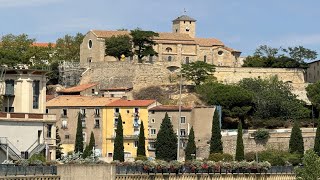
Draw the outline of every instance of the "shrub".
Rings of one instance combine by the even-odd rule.
[[[217,162],[220,161],[229,162],[233,161],[233,156],[231,154],[223,153],[212,153],[211,155],[210,153],[208,160]]]
[[[133,95],[134,99],[155,99],[162,104],[166,104],[169,98],[169,94],[163,89],[159,86],[148,86],[150,87],[143,88],[138,91],[139,92],[134,92]]]
[[[266,140],[270,137],[269,132],[268,130],[264,129],[259,129],[253,133],[254,139],[257,140],[261,140],[259,141],[263,140]]]
[[[252,152],[247,152],[245,155],[245,160],[249,162],[257,160],[256,159],[256,152],[250,151]]]
[[[149,159],[145,156],[142,156],[140,155],[136,157],[135,160],[136,161],[140,160],[143,161],[147,161]]]
[[[28,160],[29,164],[34,165],[42,165],[45,161],[46,163],[46,157],[45,159],[44,155],[40,154],[35,154],[31,156]]]
[[[266,150],[258,153],[258,154],[259,161],[267,161],[271,163],[271,165],[276,166],[292,165],[298,165],[302,160],[301,161],[302,156],[299,154],[292,154],[286,151],[274,150]]]

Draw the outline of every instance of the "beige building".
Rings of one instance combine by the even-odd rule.
[[[145,57],[144,62],[150,63],[165,62],[169,62],[171,66],[175,66],[179,67],[183,63],[188,63],[196,61],[203,61],[217,66],[240,67],[242,61],[239,59],[241,52],[228,47],[224,43],[217,39],[213,38],[200,38],[196,36],[196,20],[188,16],[184,15],[177,18],[172,21],[172,32],[166,32],[164,33],[160,32],[158,37],[153,37],[156,44],[154,48],[159,55],[155,57]],[[90,67],[90,64],[96,62],[118,61],[116,58],[105,55],[105,38],[122,35],[129,35],[130,31],[116,31],[94,30],[90,30],[84,38],[80,48],[80,66],[86,68]],[[126,57],[128,62],[136,61],[137,57]]]
[[[179,117],[180,117],[179,110],[179,106],[164,105],[160,105],[149,109],[149,116],[148,137],[149,141],[148,146],[149,155],[152,157],[155,157],[155,143],[156,137],[166,113],[167,113],[172,123],[174,131],[176,131],[177,135],[180,134],[181,139],[180,148],[181,146],[180,154],[180,158],[184,159],[184,150],[187,144],[189,133],[192,126],[194,128],[195,136],[195,140],[197,148],[197,157],[207,158],[209,153],[209,146],[208,141],[210,141],[211,133],[212,121],[214,109],[213,107],[186,107],[182,106],[181,108],[180,131],[178,131]]]
[[[57,92],[60,95],[73,95],[90,96],[99,95],[99,83],[91,83],[87,84],[83,84],[76,86],[63,89]]]
[[[69,152],[74,151],[74,148],[76,133],[78,116],[79,112],[82,116],[82,124],[83,130],[84,144],[88,144],[90,139],[91,132],[93,132],[95,137],[96,149],[97,154],[102,154],[102,144],[105,143],[106,139],[102,138],[103,134],[103,119],[107,118],[103,112],[104,107],[111,102],[119,100],[115,98],[108,98],[92,96],[72,96],[62,95],[64,96],[59,96],[47,102],[47,112],[51,114],[55,114],[57,117],[57,127],[59,128],[59,132],[63,149],[63,153],[66,154]]]
[[[320,60],[316,60],[318,61],[315,61],[308,63],[309,67],[307,69],[307,82],[312,83],[314,83],[320,80]]]
[[[16,160],[24,158],[27,159],[36,153],[44,152],[48,160],[49,159],[55,159],[56,141],[55,142],[56,134],[56,130],[55,126],[56,120],[56,116],[51,114],[45,114],[46,92],[46,71],[26,69],[7,69],[1,82],[1,94],[3,97],[3,106],[2,111],[0,114],[0,159],[1,163],[5,159],[9,159]]]

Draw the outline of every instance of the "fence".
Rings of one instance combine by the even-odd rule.
[[[116,166],[116,173],[117,175],[128,174],[162,174],[166,173],[173,174],[204,174],[208,173],[215,174],[293,174],[294,172],[294,167],[292,166],[273,166],[269,169],[267,170],[253,169],[232,169],[220,168],[217,170],[208,169],[194,170],[186,166],[181,166],[183,167],[177,170],[163,169],[156,170],[158,169],[146,170],[142,167],[144,166],[134,166],[126,165],[124,166]]]
[[[57,167],[55,166],[26,166],[8,165],[0,164],[0,176],[10,176],[25,175],[23,176],[30,175],[57,175]]]

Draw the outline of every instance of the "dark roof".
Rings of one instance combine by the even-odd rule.
[[[154,107],[150,109],[148,110],[150,111],[179,111],[179,106],[175,105],[162,105]],[[192,107],[182,106],[181,109],[181,111],[191,111],[192,109]]]
[[[320,60],[314,60],[316,61],[309,62],[306,64],[311,64],[317,62],[319,62]]]
[[[186,15],[181,15],[183,16],[180,16],[177,18],[173,20],[173,22],[178,21],[191,21],[195,22],[196,20]]]

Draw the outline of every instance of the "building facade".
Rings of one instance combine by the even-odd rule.
[[[306,78],[307,82],[312,83],[314,83],[320,80],[320,60],[316,60],[318,61],[315,61],[308,63],[307,73]]]
[[[103,122],[106,129],[102,131],[107,133],[102,137],[107,140],[105,145],[104,145],[102,153],[106,155],[108,161],[112,160],[113,156],[114,144],[115,133],[118,121],[119,116],[121,115],[123,126],[124,148],[125,155],[125,159],[129,160],[133,160],[134,157],[136,157],[138,144],[138,136],[139,136],[141,121],[144,125],[144,131],[146,138],[146,148],[147,150],[148,139],[147,141],[148,127],[148,110],[158,104],[155,100],[120,100],[109,103],[103,113],[107,120]],[[146,155],[149,156],[148,151],[146,151]]]
[[[158,37],[154,37],[155,44],[154,47],[159,56],[152,56],[144,58],[144,62],[150,63],[165,62],[169,62],[173,66],[180,67],[182,63],[188,63],[196,61],[203,61],[217,66],[240,67],[242,63],[240,56],[241,52],[225,46],[224,43],[217,39],[213,38],[202,38],[196,37],[196,20],[188,16],[184,15],[173,20],[172,25],[172,32],[160,33]],[[80,66],[84,68],[90,67],[90,64],[96,62],[101,62],[118,61],[116,58],[105,55],[105,38],[122,35],[129,35],[130,31],[115,31],[91,30],[86,34],[80,47]],[[132,56],[125,59],[130,62],[136,62],[138,57]]]

